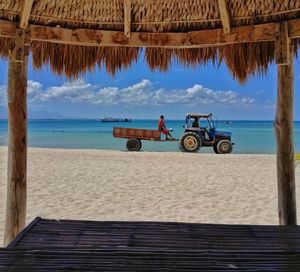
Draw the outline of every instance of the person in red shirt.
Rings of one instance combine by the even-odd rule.
[[[161,114],[160,119],[158,123],[158,130],[165,135],[166,135],[166,140],[172,140],[173,138],[170,133],[168,129],[166,128],[164,120],[164,116],[162,115]]]

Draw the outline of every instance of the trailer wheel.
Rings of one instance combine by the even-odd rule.
[[[137,151],[140,151],[142,147],[142,143],[140,139],[138,139],[140,145]]]
[[[186,132],[181,138],[179,143],[184,152],[198,152],[202,144],[202,140],[198,134],[191,132]]]
[[[141,148],[141,142],[140,140],[135,138],[132,138],[127,140],[126,146],[129,152],[130,151],[139,151]]]
[[[222,140],[218,142],[217,146],[217,150],[219,153],[220,154],[228,154],[232,152],[233,148],[232,143],[228,140]]]

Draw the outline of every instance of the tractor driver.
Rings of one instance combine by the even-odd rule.
[[[192,127],[195,128],[199,128],[200,127],[199,122],[199,118],[198,117],[194,117],[194,122],[193,120]]]
[[[170,133],[168,129],[166,127],[164,121],[164,116],[162,115],[161,114],[160,119],[158,123],[158,130],[165,135],[166,135],[166,140],[172,140],[173,138]]]

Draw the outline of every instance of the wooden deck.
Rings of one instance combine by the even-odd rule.
[[[98,222],[92,221],[52,220],[37,218],[6,248],[0,249],[0,271],[300,271],[300,227],[261,226],[239,225],[224,225],[180,223],[146,222]]]

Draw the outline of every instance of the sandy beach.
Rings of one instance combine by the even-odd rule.
[[[118,151],[89,150],[47,149],[30,148],[28,164],[28,192],[27,223],[37,216],[52,218],[85,219],[92,220],[141,220],[225,223],[264,224],[277,224],[277,191],[275,161],[275,155],[239,155],[189,154],[177,152],[142,152],[134,153]],[[0,213],[0,237],[3,237],[6,194],[6,167],[7,149],[1,146],[0,151],[1,188],[0,193],[1,208]],[[296,172],[296,182],[299,189],[300,183],[300,168]],[[300,199],[299,190],[297,199]],[[298,211],[300,206],[298,201]]]

